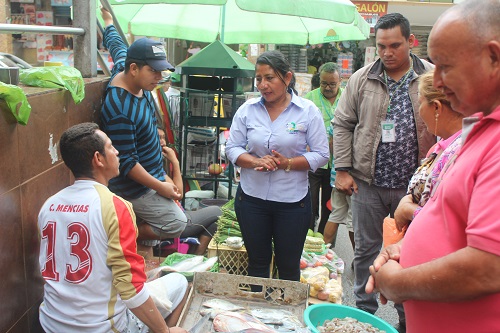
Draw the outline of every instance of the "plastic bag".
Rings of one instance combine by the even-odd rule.
[[[200,256],[175,252],[166,257],[165,259],[158,268],[151,270],[147,272],[147,280],[151,281],[161,276],[170,272],[176,272],[185,276],[188,281],[192,281],[195,271],[203,271],[218,272],[218,266],[217,257],[207,258]]]
[[[5,100],[6,104],[17,121],[19,123],[23,125],[27,124],[31,111],[31,107],[28,101],[26,96],[21,88],[17,86],[3,83],[4,82],[0,82],[0,98]]]
[[[383,228],[383,241],[384,247],[394,244],[398,242],[404,237],[407,227],[407,225],[400,231],[397,229],[395,219],[387,217],[385,219],[384,217]]]
[[[49,67],[35,67],[23,70],[21,70],[20,77],[20,82],[26,85],[49,88],[64,88],[70,92],[75,103],[76,104],[80,103],[85,97],[84,82],[80,71],[72,67],[66,66],[53,66]]]

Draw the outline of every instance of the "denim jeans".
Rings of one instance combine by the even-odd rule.
[[[323,233],[329,216],[330,212],[326,205],[327,201],[330,200],[331,196],[332,188],[330,184],[331,172],[331,168],[323,169],[319,168],[314,172],[309,171],[309,183],[311,195],[312,207],[313,212],[311,222],[310,229],[314,230],[316,220],[321,214],[321,218],[318,223],[318,232]],[[321,190],[321,199],[320,196],[320,188]]]
[[[238,220],[249,259],[248,274],[251,276],[268,278],[270,274],[269,270],[274,246],[275,261],[280,279],[296,281],[300,281],[300,259],[311,216],[311,201],[309,192],[300,202],[287,203],[263,200],[245,194],[240,185],[236,193],[235,202],[235,210]]]

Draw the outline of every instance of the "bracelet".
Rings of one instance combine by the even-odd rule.
[[[288,158],[288,164],[285,170],[283,171],[288,172],[291,170],[292,162],[292,158]]]

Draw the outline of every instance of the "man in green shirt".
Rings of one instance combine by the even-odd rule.
[[[305,95],[305,98],[314,102],[322,114],[325,127],[328,131],[332,120],[334,116],[334,112],[343,89],[340,88],[341,80],[337,65],[331,62],[327,62],[319,69],[320,81],[320,87],[311,91]],[[332,164],[332,159],[331,157],[329,163],[313,172],[309,172],[309,181],[313,211],[313,215],[311,219],[311,229],[314,229],[315,223],[319,216],[320,199],[319,197],[321,187],[321,219],[318,226],[318,231],[323,234],[330,212],[326,205],[331,196],[332,188],[330,184],[330,175]],[[331,136],[330,137],[330,147],[332,147]],[[332,152],[330,150],[330,156],[333,156]]]

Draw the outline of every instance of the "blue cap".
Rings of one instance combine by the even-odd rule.
[[[173,70],[174,68],[171,64],[167,62],[166,57],[166,53],[163,44],[154,40],[146,38],[142,38],[137,40],[131,44],[127,51],[127,59],[129,58],[137,60],[141,60],[151,67],[156,71]]]

